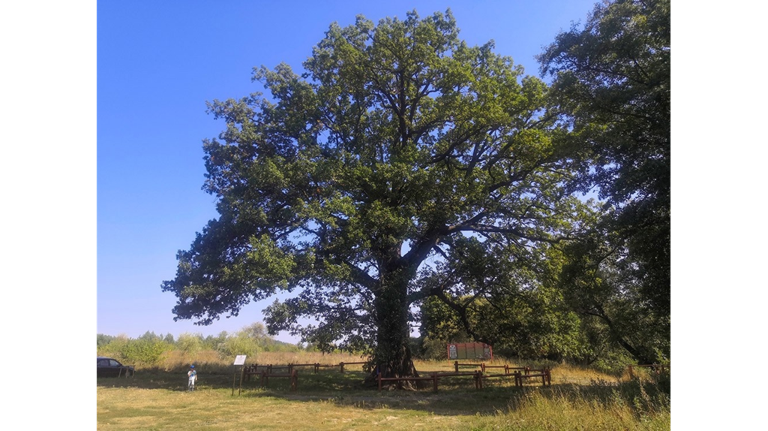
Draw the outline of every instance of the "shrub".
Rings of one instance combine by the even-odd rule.
[[[137,364],[147,366],[153,366],[158,365],[164,352],[172,350],[173,346],[160,339],[151,340],[145,339],[129,339],[124,336],[118,336],[105,346],[96,350],[98,355],[114,357],[122,362],[129,364]]]
[[[200,335],[191,334],[187,333],[182,333],[184,334],[179,335],[178,339],[175,344],[178,350],[188,354],[193,355],[201,350],[203,346],[203,342]]]
[[[233,357],[237,355],[245,355],[255,360],[257,353],[260,349],[257,341],[244,332],[240,332],[235,335],[227,337],[218,347],[217,349],[222,356],[227,357]]]

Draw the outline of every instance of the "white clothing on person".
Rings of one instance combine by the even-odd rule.
[[[188,373],[189,380],[188,381],[188,389],[190,390],[194,390],[196,379],[197,381],[197,375],[196,370],[190,370]]]

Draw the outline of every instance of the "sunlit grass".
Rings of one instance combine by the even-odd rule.
[[[197,392],[186,392],[185,359],[177,366],[171,366],[171,372],[158,368],[139,369],[135,379],[98,379],[97,398],[97,428],[105,430],[173,430],[180,429],[227,430],[231,429],[360,430],[379,428],[398,430],[498,429],[505,430],[556,430],[569,429],[600,430],[666,430],[670,428],[670,404],[668,392],[668,376],[659,384],[654,376],[638,379],[615,378],[586,368],[563,365],[552,366],[553,385],[547,388],[531,382],[523,388],[514,387],[512,379],[490,380],[483,390],[476,390],[471,379],[443,379],[436,394],[430,388],[417,391],[377,390],[362,384],[366,374],[359,366],[350,366],[343,375],[337,368],[322,369],[316,374],[310,369],[300,369],[298,391],[290,391],[288,379],[270,379],[269,388],[261,388],[257,378],[239,385],[239,369],[224,361],[197,362],[200,374]],[[356,362],[361,359],[352,355],[293,356],[289,353],[259,354],[259,364]],[[417,369],[427,371],[453,371],[453,361],[416,361]],[[537,364],[517,364],[507,361],[511,365],[520,366]]]

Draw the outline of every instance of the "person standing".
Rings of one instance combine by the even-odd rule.
[[[188,391],[194,391],[197,378],[197,373],[195,369],[194,365],[191,365],[189,370],[187,374],[188,374]]]

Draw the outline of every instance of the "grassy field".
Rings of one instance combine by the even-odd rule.
[[[196,392],[186,392],[185,366],[138,370],[135,378],[97,379],[97,422],[99,430],[364,430],[378,428],[404,430],[670,430],[670,405],[668,393],[668,379],[658,383],[648,376],[633,379],[612,377],[582,368],[565,366],[553,367],[551,387],[530,383],[523,388],[514,387],[512,379],[491,380],[482,390],[475,389],[472,379],[458,378],[441,380],[438,393],[428,389],[416,391],[378,390],[361,385],[365,375],[360,366],[349,366],[343,375],[336,369],[325,369],[316,374],[309,369],[299,370],[298,391],[290,391],[287,379],[270,379],[269,388],[260,388],[258,378],[244,383],[240,392],[238,379],[233,395],[233,379],[236,369],[222,364],[204,363],[196,365],[200,373]],[[288,362],[325,363],[349,362],[359,359],[341,355],[326,355],[319,358],[299,357],[292,361],[284,356],[261,355],[258,363],[284,364]],[[427,371],[452,370],[450,361],[438,362],[416,362],[417,369]]]

